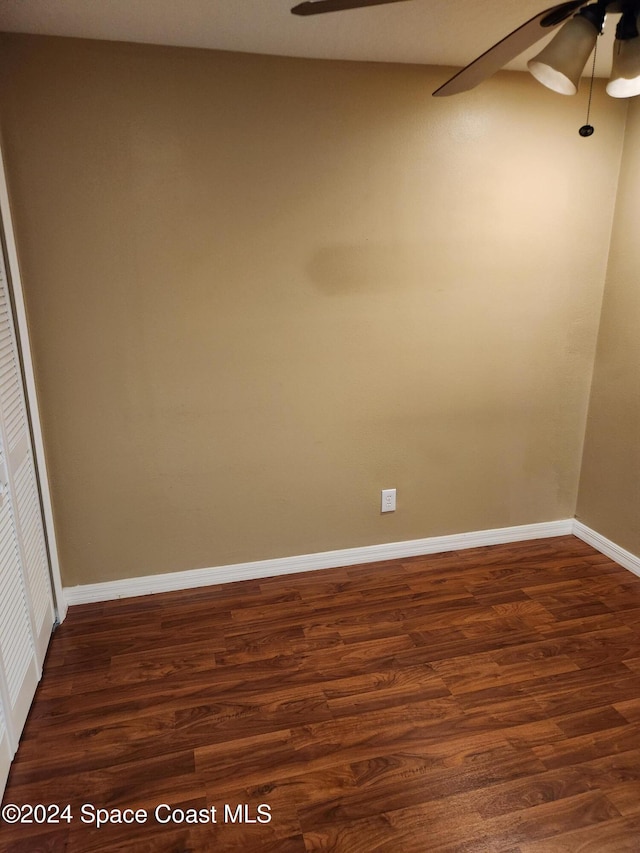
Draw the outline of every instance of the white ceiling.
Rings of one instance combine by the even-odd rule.
[[[463,66],[511,31],[546,7],[553,5],[553,0],[520,0],[516,3],[500,0],[408,0],[390,5],[305,17],[290,15],[290,8],[297,0],[0,0],[0,30],[100,39],[129,41],[303,57]],[[598,75],[609,76],[614,23],[610,22],[598,51]],[[540,44],[506,67],[523,70],[527,58],[540,50]]]

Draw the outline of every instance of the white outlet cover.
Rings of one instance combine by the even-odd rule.
[[[381,493],[381,512],[392,512],[396,510],[396,488],[392,489],[383,489]]]

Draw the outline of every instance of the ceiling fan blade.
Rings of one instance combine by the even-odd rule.
[[[317,14],[371,6],[396,2],[406,2],[406,0],[306,0],[291,9],[292,14],[301,15],[313,15]]]
[[[587,5],[588,0],[569,0],[569,1],[544,10],[512,32],[456,74],[442,86],[433,92],[433,96],[447,96],[457,94],[471,89],[491,76],[568,18],[581,7]]]

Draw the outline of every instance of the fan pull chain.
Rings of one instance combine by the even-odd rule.
[[[583,137],[590,137],[594,132],[594,128],[589,122],[592,99],[596,62],[598,43],[596,40],[593,56],[593,60],[589,92],[586,122],[579,130],[579,134]]]

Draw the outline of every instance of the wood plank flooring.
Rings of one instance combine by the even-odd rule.
[[[571,536],[74,607],[54,637],[3,803],[71,805],[71,822],[10,826],[0,821],[0,850],[15,853],[186,853],[190,851],[393,853],[598,853],[640,851],[640,580]],[[144,810],[145,823],[114,823],[126,808]],[[93,820],[97,808],[111,810],[111,821],[98,828]]]

